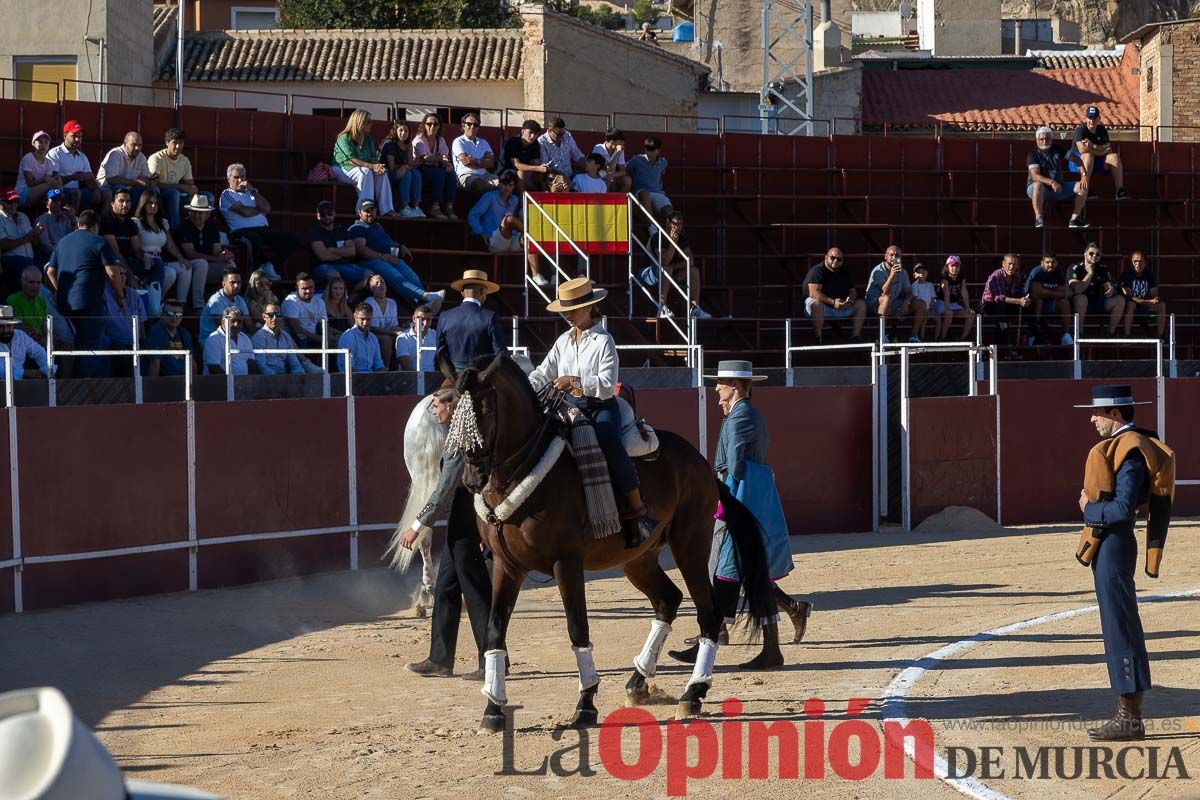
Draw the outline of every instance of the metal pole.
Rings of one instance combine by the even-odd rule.
[[[697,391],[699,411],[698,416],[698,444],[701,455],[707,459],[708,455],[707,446],[707,431],[706,392],[703,382],[703,369],[704,359],[702,346],[698,346],[697,361],[698,365],[697,374],[699,378]]]
[[[426,385],[425,372],[422,365],[424,325],[423,318],[419,317],[415,320],[416,331],[415,329],[417,346],[416,349],[415,368],[417,371],[417,391],[418,395],[423,397],[426,393]]]
[[[19,463],[17,411],[11,400],[11,369],[10,356],[5,353],[6,394],[9,398],[8,412],[9,432],[10,503],[11,513],[12,560],[22,559]],[[14,613],[23,613],[23,567],[19,562],[13,570]]]
[[[900,352],[901,359],[900,394],[900,415],[901,473],[902,525],[906,532],[911,531],[910,476],[909,428],[910,418],[909,389],[909,348],[902,348]]]
[[[235,393],[234,380],[231,367],[232,361],[230,335],[230,326],[227,318],[222,318],[220,322],[223,330],[224,338],[224,359],[226,378],[226,387],[227,401],[232,402],[235,398]]]
[[[135,399],[135,404],[141,404],[143,401],[143,388],[141,372],[140,356],[138,354],[140,346],[140,320],[136,315],[131,318],[132,330],[132,346],[133,354],[132,358]]]
[[[973,346],[968,352],[968,396],[975,397],[978,395],[977,377],[977,351]]]
[[[634,274],[633,276],[634,253],[633,245],[635,238],[633,216],[633,205],[631,201],[632,195],[627,193],[627,217],[629,240],[628,245],[627,268],[627,289],[628,307],[627,318],[632,319],[633,314]]]
[[[318,327],[321,338],[320,344],[321,350],[321,357],[323,373],[323,398],[329,398],[331,391],[331,380],[329,371],[328,352],[327,319],[322,319]],[[420,339],[418,337],[418,347],[420,343]],[[418,363],[417,368],[421,366]]]
[[[792,373],[792,348],[793,344],[792,337],[792,322],[790,318],[786,318],[785,323],[785,386],[790,388],[794,386],[794,381]]]
[[[1080,316],[1076,313],[1073,317],[1074,340],[1073,343],[1073,377],[1077,380],[1082,377],[1082,369],[1080,357],[1080,347],[1079,343],[1080,333]]]
[[[1175,314],[1171,314],[1169,318],[1169,363],[1170,377],[1174,378],[1178,377],[1178,370],[1176,358],[1176,319]]]
[[[877,466],[880,460],[879,404],[879,370],[878,351],[873,346],[870,352],[870,374],[871,378],[872,414],[872,532],[878,532],[880,516],[880,471]]]
[[[175,106],[177,110],[183,106],[183,92],[184,78],[183,74],[185,35],[185,8],[183,0],[179,0],[177,27],[176,72],[176,91]]]
[[[47,363],[49,368],[48,383],[48,406],[52,408],[56,406],[56,388],[54,342],[53,316],[49,314],[46,318],[46,341]]]
[[[1160,439],[1165,441],[1166,413],[1166,405],[1165,392],[1166,388],[1163,358],[1163,344],[1160,339],[1156,345],[1156,379],[1157,405],[1157,430]]]

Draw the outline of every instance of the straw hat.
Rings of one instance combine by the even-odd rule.
[[[185,205],[185,209],[203,212],[211,212],[214,208],[210,205],[208,196],[201,193],[194,194],[189,203]]]
[[[13,309],[10,305],[0,305],[0,325],[16,325],[22,321],[15,316]]]
[[[586,277],[579,277],[560,284],[557,291],[557,299],[547,306],[547,310],[553,312],[559,312],[586,307],[601,302],[607,295],[607,289],[595,289],[591,280]]]
[[[501,288],[498,284],[489,280],[486,272],[482,270],[470,269],[464,271],[462,278],[453,282],[450,287],[456,291],[461,292],[464,286],[473,284],[477,285],[481,285],[490,293],[498,292]]]

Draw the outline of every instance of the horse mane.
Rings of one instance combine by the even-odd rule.
[[[492,358],[490,363],[477,373],[477,379],[481,382],[490,383],[496,380],[504,380],[513,385],[518,395],[523,395],[529,405],[539,416],[542,412],[539,400],[530,383],[528,377],[515,360],[503,353]],[[474,365],[470,369],[476,369]]]

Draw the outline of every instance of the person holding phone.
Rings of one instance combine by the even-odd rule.
[[[884,341],[891,341],[886,329],[888,318],[912,317],[912,329],[909,341],[913,343],[921,342],[917,331],[922,329],[927,311],[925,303],[913,297],[911,281],[903,269],[901,248],[894,244],[885,249],[884,260],[874,268],[870,274],[866,291],[866,304],[878,314],[884,327]]]

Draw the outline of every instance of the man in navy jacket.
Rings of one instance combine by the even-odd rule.
[[[455,370],[466,369],[477,357],[507,353],[506,337],[496,312],[483,308],[488,293],[499,291],[499,285],[489,280],[486,272],[479,270],[466,270],[462,278],[452,283],[451,287],[462,294],[463,302],[456,307],[443,312],[438,319],[439,346],[438,356],[445,355],[453,364]]]

